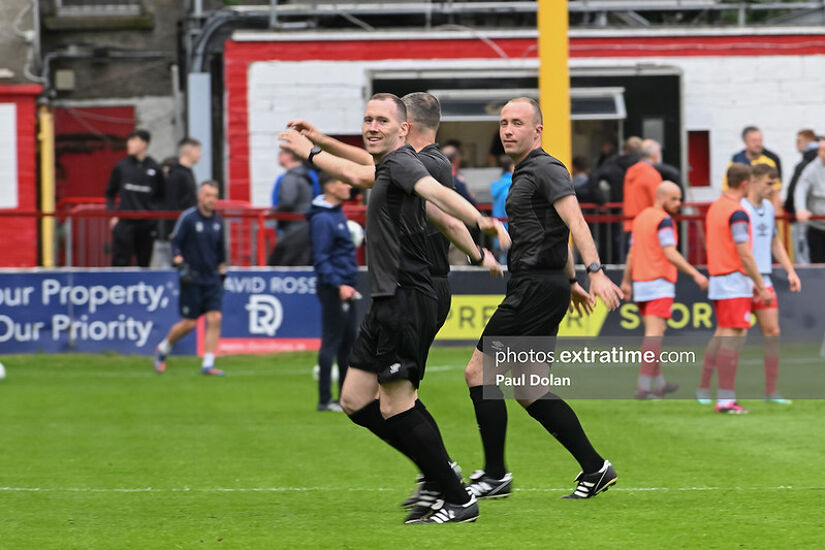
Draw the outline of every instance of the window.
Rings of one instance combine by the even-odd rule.
[[[511,98],[522,96],[538,99],[538,89],[474,89],[472,90],[428,90],[432,94],[439,98],[442,111],[442,121],[471,121],[498,120],[501,107]],[[571,101],[571,120],[621,120],[627,117],[624,99],[624,88],[616,87],[614,88],[574,88],[570,89]]]
[[[132,16],[139,15],[144,12],[143,0],[55,0],[58,16]]]

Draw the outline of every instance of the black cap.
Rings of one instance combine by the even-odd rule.
[[[136,129],[128,134],[127,140],[135,137],[137,137],[144,141],[144,142],[149,143],[151,139],[151,135],[147,130],[141,129]]]

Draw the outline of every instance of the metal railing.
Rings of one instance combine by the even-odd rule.
[[[38,219],[52,215],[58,222],[55,247],[56,252],[55,265],[69,267],[102,267],[111,265],[111,218],[154,220],[176,220],[181,212],[165,211],[107,211],[104,198],[68,198],[59,202],[55,214],[45,214],[38,211],[0,210],[0,218]],[[243,202],[219,201],[217,209],[226,222],[227,247],[231,264],[238,266],[265,266],[277,238],[273,222],[305,219],[305,215],[292,213],[276,213],[267,208],[254,208]],[[631,219],[623,215],[621,203],[607,203],[603,205],[582,202],[581,207],[597,246],[603,263],[623,264],[627,244],[622,222]],[[678,224],[679,247],[688,262],[694,265],[704,265],[706,261],[705,216],[710,203],[684,203],[682,213],[673,217]],[[782,214],[776,216],[779,233],[790,251],[791,247],[790,222],[795,221],[792,215]],[[364,226],[366,221],[366,206],[345,204],[344,210],[348,218]],[[490,204],[480,204],[478,209],[489,215],[491,208]],[[364,255],[362,246],[359,250],[359,263],[363,263]],[[825,216],[812,216],[813,221],[825,220]]]
[[[112,234],[110,224],[111,218],[147,220],[168,220],[173,223],[181,214],[176,211],[110,211],[106,209],[105,199],[95,198],[73,198],[61,200],[54,215],[59,222],[55,246],[58,256],[55,260],[56,265],[78,267],[98,267],[111,265],[111,248]],[[267,265],[267,258],[276,242],[275,222],[307,219],[303,214],[289,213],[277,213],[267,208],[254,208],[242,201],[219,201],[215,210],[225,219],[225,231],[230,264],[240,266]],[[346,204],[343,208],[348,218],[364,225],[366,207]],[[42,212],[15,213],[15,215],[43,217]]]

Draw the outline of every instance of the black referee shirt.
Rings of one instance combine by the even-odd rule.
[[[440,231],[436,226],[428,222],[427,235],[427,246],[426,251],[430,265],[430,274],[435,277],[446,277],[450,270],[448,255],[450,242]],[[454,190],[455,188],[452,172],[452,167],[448,159],[443,154],[437,144],[430,144],[417,153],[419,158],[431,176],[444,186]]]
[[[509,228],[512,244],[508,254],[508,270],[513,273],[538,270],[556,270],[564,268],[568,257],[569,229],[553,207],[555,201],[569,195],[575,195],[575,190],[568,171],[562,162],[546,153],[543,149],[537,148],[528,154],[526,158],[515,167],[512,184],[506,202]]]
[[[115,210],[115,199],[119,194],[120,198],[118,210],[123,211],[141,211],[157,209],[163,202],[165,183],[162,170],[155,160],[148,156],[141,161],[130,155],[117,163],[111,172],[105,193],[106,201],[108,210]]]
[[[388,154],[376,167],[374,184],[369,197],[367,222],[366,227],[367,258],[371,282],[372,298],[394,296],[398,286],[414,288],[435,297],[430,277],[426,235],[427,227],[425,201],[414,193],[414,184],[429,174],[411,146],[406,145]]]

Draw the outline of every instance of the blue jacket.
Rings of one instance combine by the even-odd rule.
[[[318,279],[318,283],[338,287],[344,284],[354,286],[357,280],[357,263],[354,245],[347,224],[347,220],[340,205],[334,206],[327,202],[322,194],[313,200],[311,209],[307,216],[309,218],[313,263]]]
[[[505,210],[506,199],[512,184],[512,173],[506,172],[497,180],[491,184],[491,193],[493,201],[492,206],[492,216],[498,218],[503,217],[507,217],[506,208]],[[504,227],[508,227],[506,223]]]
[[[509,172],[505,172],[500,178],[491,184],[492,206],[492,216],[496,218],[507,217],[505,206],[507,197],[512,183],[512,178],[513,174]],[[499,248],[498,239],[494,238],[494,247]],[[505,229],[509,230],[509,223],[504,223]]]
[[[194,284],[208,286],[220,284],[220,278],[218,272],[218,266],[226,261],[224,238],[224,224],[222,218],[215,212],[209,217],[204,216],[196,206],[184,211],[178,219],[173,231],[172,244],[173,256],[181,255],[191,270],[194,280]]]

